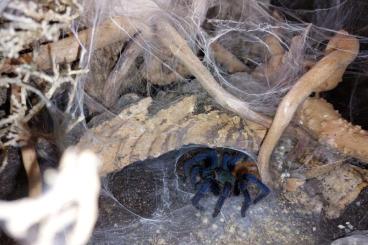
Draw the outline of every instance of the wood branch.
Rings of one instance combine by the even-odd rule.
[[[220,86],[208,70],[190,48],[187,43],[173,27],[169,23],[163,22],[157,23],[158,33],[158,37],[164,46],[166,46],[172,53],[198,80],[203,87],[216,101],[218,103],[225,108],[238,114],[243,118],[256,122],[266,127],[270,126],[271,120],[267,117],[251,110],[249,104],[239,99],[225,90],[225,89]]]
[[[34,145],[27,145],[22,147],[21,146],[21,151],[23,163],[25,169],[27,174],[28,182],[28,188],[29,190],[28,195],[31,197],[35,197],[41,194],[42,192],[42,178],[36,152]]]
[[[259,66],[252,72],[252,76],[258,79],[267,80],[267,83],[274,85],[287,83],[291,80],[290,76],[297,70],[309,70],[314,64],[314,62],[305,58],[305,36],[309,29],[307,29],[304,35],[299,35],[295,36],[291,39],[289,48],[287,53],[281,45],[279,41],[275,36],[271,35],[267,37],[264,41],[268,48],[270,57],[268,58],[267,62]]]
[[[259,78],[267,78],[267,79],[272,81],[274,76],[276,76],[277,71],[279,71],[284,59],[285,51],[284,49],[277,38],[273,35],[270,35],[266,37],[264,41],[266,45],[270,55],[270,57],[266,63],[259,66],[252,72],[252,76]]]
[[[219,42],[215,41],[215,42],[211,43],[210,47],[211,47],[214,57],[218,63],[224,66],[230,74],[240,72],[247,72],[251,70],[240,60],[233,54],[221,45]]]
[[[262,178],[266,183],[271,184],[271,177],[269,171],[269,160],[273,150],[282,134],[292,119],[297,109],[301,103],[303,103],[312,92],[332,88],[342,79],[342,75],[347,67],[356,57],[359,51],[359,41],[355,38],[350,36],[345,32],[341,30],[330,42],[334,44],[329,46],[329,47],[333,46],[334,50],[328,54],[322,59],[310,70],[301,77],[283,99],[279,105],[272,124],[261,147],[258,160],[260,171]]]
[[[343,119],[339,113],[335,111],[332,105],[323,99],[315,98],[310,98],[304,102],[298,113],[298,122],[312,133],[322,143],[327,144],[342,153],[351,156],[368,163],[368,132],[364,130],[359,126],[355,126]]]
[[[40,49],[35,54],[29,53],[21,55],[18,59],[6,60],[4,64],[0,68],[0,72],[8,72],[12,71],[14,65],[32,62],[37,65],[39,69],[44,70],[48,69],[52,67],[52,62],[51,57],[54,57],[56,64],[66,63],[70,63],[78,59],[80,53],[81,45],[87,49],[91,48],[98,49],[119,41],[128,39],[139,31],[140,26],[135,22],[124,17],[114,17],[104,22],[95,28],[89,28],[79,32],[77,37],[71,36],[52,43],[41,45]],[[89,46],[92,39],[93,41],[93,46]]]
[[[141,72],[145,78],[146,79],[153,84],[157,85],[161,85],[161,86],[170,84],[176,81],[182,80],[182,79],[190,74],[186,68],[181,64],[177,64],[177,65],[174,70],[173,70],[168,73],[164,72],[162,68],[162,63],[163,61],[156,57],[152,57],[146,63],[147,65],[146,70]]]
[[[110,74],[104,86],[103,92],[104,100],[104,105],[109,108],[113,106],[116,102],[118,100],[119,96],[120,89],[125,81],[131,67],[134,63],[137,58],[142,52],[142,47],[138,40],[132,40],[128,45],[123,53],[119,58],[119,60]]]
[[[36,197],[42,193],[42,178],[40,169],[37,157],[35,146],[30,144],[29,141],[30,136],[26,130],[28,130],[27,125],[20,125],[21,128],[18,129],[22,131],[18,134],[28,134],[23,136],[25,139],[25,145],[20,148],[22,157],[23,164],[27,175],[28,181],[28,195],[31,197]],[[11,91],[12,95],[15,100],[20,101],[17,103],[21,104],[21,87],[14,85],[12,85]],[[14,104],[11,104],[11,113],[15,113],[15,109]],[[21,123],[20,121],[16,123]],[[23,119],[18,119],[21,120]]]

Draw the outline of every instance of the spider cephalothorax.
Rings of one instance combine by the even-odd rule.
[[[198,203],[207,193],[211,192],[215,195],[220,195],[218,199],[213,214],[213,218],[218,215],[225,201],[231,194],[238,195],[242,193],[244,197],[244,201],[241,210],[242,217],[245,217],[246,211],[251,204],[255,204],[268,195],[270,191],[268,187],[260,181],[257,167],[254,159],[250,154],[232,149],[219,147],[218,148],[200,147],[196,147],[183,154],[178,160],[178,164],[182,165],[184,173],[185,180],[188,180],[196,191],[196,193],[192,199],[192,204],[198,209],[203,210],[204,208]],[[252,200],[247,188],[253,183],[259,190],[257,196]]]

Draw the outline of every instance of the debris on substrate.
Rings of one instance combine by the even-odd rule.
[[[319,242],[322,244],[338,238],[347,236],[356,231],[367,230],[368,226],[368,212],[367,214],[368,206],[368,189],[366,189],[361,192],[356,200],[348,206],[342,214],[338,218],[334,219],[328,219],[323,217],[320,222],[320,226],[321,232],[325,236],[321,236]]]
[[[323,212],[325,216],[331,219],[339,217],[346,207],[356,199],[361,191],[368,186],[367,171],[351,164],[353,160],[347,159],[342,159],[334,154],[331,150],[323,146],[316,146],[312,151],[297,144],[292,143],[291,139],[284,138],[275,150],[274,155],[275,160],[271,165],[275,172],[279,171],[285,197],[289,202],[301,205],[306,212],[315,213],[319,214]],[[301,150],[299,157],[294,155],[290,156],[290,153],[295,154],[295,151]]]

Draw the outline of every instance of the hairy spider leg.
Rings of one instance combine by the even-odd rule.
[[[246,182],[244,181],[239,181],[239,183],[238,185],[240,190],[243,194],[244,198],[244,201],[241,208],[241,216],[244,217],[245,217],[246,212],[248,208],[249,208],[252,203],[250,195],[247,188],[248,187]]]
[[[244,158],[244,155],[240,154],[238,154],[235,156],[232,155],[224,152],[222,162],[222,167],[226,170],[231,171],[232,169],[235,165],[240,159]]]
[[[228,182],[226,182],[224,186],[220,196],[216,203],[214,211],[212,215],[214,217],[218,216],[225,201],[231,194],[232,185]]]
[[[197,181],[199,176],[200,176],[200,172],[201,168],[198,166],[194,166],[191,171],[190,176],[190,182],[195,189],[197,188],[199,181]]]
[[[255,175],[251,174],[243,174],[242,177],[248,184],[251,183],[255,184],[259,190],[259,192],[257,196],[253,201],[253,204],[256,204],[270,193],[270,189],[258,179]]]
[[[198,181],[198,176],[199,178],[201,174],[203,174],[205,179],[207,179],[211,178],[211,175],[208,173],[203,173],[202,169],[198,166],[194,166],[191,173],[191,183],[194,188],[194,190],[198,190],[202,181],[199,179]],[[210,188],[211,188],[211,192],[216,196],[218,196],[220,193],[220,188],[217,183],[213,181]]]
[[[199,189],[195,195],[191,200],[193,206],[200,210],[204,210],[204,209],[199,203],[199,202],[205,195],[207,193],[211,190],[211,186],[213,183],[214,182],[210,179],[206,179],[200,183]]]
[[[210,161],[210,165],[209,168],[214,168],[217,166],[218,158],[217,153],[215,149],[209,149],[204,152],[199,153],[189,160],[184,163],[184,171],[185,177],[186,177],[190,176],[193,166],[198,165],[200,165],[197,163],[205,160],[209,160]]]

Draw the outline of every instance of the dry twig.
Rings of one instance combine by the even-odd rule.
[[[0,69],[1,72],[8,72],[13,70],[13,64],[18,64],[34,62],[38,67],[39,69],[44,70],[52,68],[53,62],[51,57],[54,57],[54,62],[57,64],[66,63],[70,63],[78,59],[79,52],[81,47],[87,49],[93,39],[93,46],[91,47],[98,49],[111,44],[122,40],[126,40],[136,33],[138,30],[136,25],[131,21],[124,17],[114,17],[95,28],[90,28],[79,32],[77,37],[71,36],[49,44],[41,45],[40,49],[35,54],[27,53],[22,55],[18,58],[14,60],[9,59],[8,58]],[[109,35],[105,35],[105,33],[109,33]]]
[[[35,147],[32,145],[27,145],[22,147],[21,146],[21,151],[23,163],[24,166],[27,174],[28,182],[29,194],[28,192],[29,197],[35,197],[41,194],[42,192],[42,179],[36,152]]]
[[[213,42],[212,42],[210,46],[212,50],[214,57],[215,58],[217,62],[226,67],[227,71],[230,73],[244,72],[248,72],[250,69],[240,60],[233,54],[223,47],[219,42],[215,41]]]
[[[355,58],[359,51],[359,42],[356,38],[349,36],[346,32],[342,31],[332,38],[327,47],[326,51],[330,52],[322,59],[310,70],[301,77],[283,99],[278,107],[271,127],[268,132],[260,149],[258,161],[261,175],[263,180],[267,183],[271,184],[271,177],[269,171],[269,159],[274,148],[286,127],[288,126],[300,104],[304,102],[307,97],[313,92],[323,91],[334,88],[339,83],[346,68]]]
[[[25,168],[28,180],[28,194],[31,198],[40,195],[42,192],[42,179],[40,170],[39,165],[37,159],[37,155],[34,146],[30,144],[29,139],[30,135],[24,122],[24,125],[19,125],[19,128],[23,128],[20,130],[24,136],[23,144],[26,144],[21,146],[21,152],[24,168]],[[22,103],[22,92],[21,92],[23,88],[13,85],[11,90],[13,99],[11,105],[11,114],[18,112],[17,111],[17,105],[23,105],[25,108],[25,102]],[[20,120],[17,124],[23,124]]]
[[[142,71],[144,77],[153,84],[160,85],[167,85],[182,79],[190,74],[184,66],[180,64],[177,64],[175,70],[171,69],[171,66],[170,68],[170,72],[168,73],[164,72],[162,68],[163,63],[162,59],[161,61],[158,57],[152,57],[148,60],[146,69],[143,73]]]
[[[71,71],[71,69],[67,69],[67,74],[60,74],[59,68],[55,62],[57,56],[52,50],[54,46],[53,44],[42,46],[40,50],[40,60],[29,54],[20,55],[21,52],[32,47],[32,42],[56,41],[59,37],[61,31],[69,27],[72,20],[77,17],[81,9],[79,4],[74,0],[58,2],[50,2],[42,4],[37,4],[32,1],[20,1],[16,0],[8,3],[3,14],[4,20],[3,27],[0,31],[0,52],[3,57],[0,66],[1,73],[11,71],[11,74],[2,74],[0,81],[0,87],[8,87],[19,88],[18,92],[13,91],[10,97],[11,103],[11,108],[10,115],[0,120],[1,134],[2,139],[1,146],[27,146],[29,142],[30,136],[26,126],[27,122],[42,109],[44,105],[51,105],[50,99],[55,93],[58,88],[64,83],[71,83],[72,87],[76,89],[75,75],[82,71]],[[46,63],[49,69],[52,67],[54,73],[50,75],[38,70],[31,64],[20,64],[23,62],[31,62],[34,57],[42,68]],[[25,161],[29,161],[25,169],[34,170],[36,155],[30,153],[29,147],[25,152]],[[34,94],[38,96],[40,100],[27,100],[31,103],[30,107],[25,101],[30,98],[30,94]],[[75,93],[73,92],[70,100],[73,102]],[[11,64],[11,59],[16,60],[15,64]],[[36,184],[37,190],[41,184]],[[66,50],[71,47],[63,46]],[[34,177],[29,176],[31,180]],[[35,174],[39,175],[36,170]]]
[[[142,48],[140,43],[136,40],[132,40],[125,49],[123,53],[119,58],[119,60],[113,70],[110,74],[104,86],[103,92],[104,98],[104,103],[108,108],[112,106],[117,100],[119,96],[119,92],[121,87],[125,80],[131,67],[134,63],[136,59],[142,52]]]

